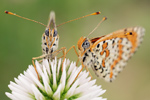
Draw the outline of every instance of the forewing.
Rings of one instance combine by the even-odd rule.
[[[101,78],[104,78],[105,80],[110,82],[114,80],[118,74],[124,67],[129,59],[134,53],[140,45],[143,39],[145,29],[141,27],[130,27],[132,28],[127,28],[117,31],[116,31],[105,36],[94,42],[90,50],[94,52],[96,56],[95,59],[95,65],[94,63],[93,69],[97,76]]]

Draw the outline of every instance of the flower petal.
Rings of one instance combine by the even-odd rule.
[[[61,84],[60,84],[57,89],[55,93],[53,95],[54,100],[60,100],[60,94],[61,90],[60,92],[61,88]]]
[[[38,63],[38,61],[35,62],[36,67],[39,75],[40,76],[40,80],[39,80],[34,68],[32,65],[29,65],[27,70],[22,74],[19,75],[18,78],[14,78],[15,82],[11,82],[10,80],[10,85],[7,86],[12,90],[12,93],[7,93],[9,92],[4,93],[11,99],[16,100],[45,100],[52,99],[59,100],[61,99],[66,100],[70,99],[83,100],[107,100],[100,97],[106,90],[102,90],[100,86],[95,85],[96,81],[97,80],[91,80],[91,77],[89,77],[89,73],[85,71],[80,71],[81,70],[82,66],[76,67],[76,63],[74,62],[70,63],[70,62],[69,58],[68,60],[65,59],[63,63],[63,72],[61,69],[62,64],[61,59],[57,62],[57,61],[56,57],[55,60],[52,61],[44,60],[44,58],[42,63]],[[79,76],[77,78],[77,76],[79,72],[80,72]]]

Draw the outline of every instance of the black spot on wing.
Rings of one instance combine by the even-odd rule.
[[[53,49],[52,47],[51,53],[53,53]]]
[[[43,36],[44,41],[45,40],[45,36]]]
[[[53,45],[54,46],[56,46],[55,42]]]
[[[46,52],[47,54],[49,50],[47,46],[46,48]]]
[[[108,75],[106,74],[102,77],[104,78]]]
[[[85,56],[89,56],[86,52],[85,55]]]
[[[97,71],[98,70],[96,65],[94,65],[94,69]]]
[[[115,40],[113,40],[112,43],[113,45],[115,42]]]
[[[101,49],[96,49],[96,52],[99,52],[100,50]]]
[[[100,68],[98,69],[102,69],[101,73],[103,73],[104,70],[100,64]]]
[[[83,63],[85,61],[86,57],[83,57]]]
[[[92,57],[96,58],[95,57],[97,56],[92,53]]]
[[[112,79],[110,79],[110,82],[112,82]]]
[[[129,46],[127,49],[128,50],[130,50]]]
[[[99,45],[98,43],[97,48],[99,48],[100,44]]]

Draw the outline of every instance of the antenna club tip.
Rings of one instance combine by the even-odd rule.
[[[10,11],[5,11],[6,14],[10,13],[8,12]]]
[[[6,14],[15,15],[14,13],[7,11],[5,11]]]
[[[97,15],[101,13],[99,10],[98,12],[96,12]]]
[[[104,17],[103,20],[107,20],[107,17]]]
[[[92,15],[97,15],[101,13],[102,12],[96,12],[94,13],[90,14]]]

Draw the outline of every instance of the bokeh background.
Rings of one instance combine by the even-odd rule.
[[[143,26],[146,30],[146,34],[143,42],[140,48],[136,54],[132,58],[128,63],[125,69],[119,75],[116,80],[112,83],[108,83],[103,80],[96,77],[91,69],[90,70],[94,78],[97,78],[97,84],[102,85],[102,88],[107,90],[103,97],[108,98],[108,100],[150,100],[150,38],[150,0],[0,0],[0,100],[10,100],[6,97],[5,92],[10,92],[8,85],[10,81],[14,81],[14,77],[16,77],[25,70],[27,69],[28,65],[32,63],[31,59],[42,54],[41,49],[41,37],[44,31],[45,31],[45,27],[39,24],[15,17],[16,16],[7,15],[3,12],[6,10],[11,11],[22,16],[36,20],[47,24],[49,13],[52,9],[56,14],[56,21],[57,25],[63,22],[88,14],[98,11],[102,11],[101,15],[96,16],[92,16],[69,23],[68,23],[57,28],[60,39],[59,48],[64,47],[68,48],[74,45],[76,46],[78,39],[82,36],[87,36],[87,34],[91,32],[101,19],[105,16],[107,16],[108,20],[101,24],[99,27],[90,37],[95,37],[108,34],[109,33],[122,28],[133,26]],[[76,61],[77,57],[72,49],[68,55],[67,58],[73,61]]]

